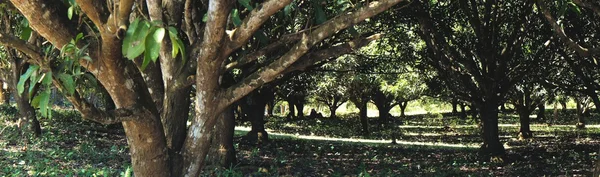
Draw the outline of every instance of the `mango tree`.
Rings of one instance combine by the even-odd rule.
[[[349,1],[322,3],[314,1],[269,0],[259,3],[241,0],[237,3],[231,0],[175,1],[159,1],[155,0],[141,1],[126,0],[114,1],[91,1],[75,0],[64,2],[33,0],[11,0],[12,4],[27,18],[32,29],[58,49],[62,49],[63,57],[46,57],[40,48],[10,34],[0,33],[1,45],[18,49],[30,58],[29,62],[39,67],[36,71],[44,73],[44,84],[52,84],[61,89],[72,104],[86,119],[106,124],[123,123],[130,149],[134,173],[139,176],[198,176],[206,162],[205,158],[209,150],[211,135],[222,131],[213,129],[219,117],[232,104],[262,85],[275,79],[282,73],[307,60],[311,63],[319,62],[318,58],[302,58],[308,54],[326,51],[330,49],[310,50],[325,39],[364,20],[384,11],[404,0],[387,0],[360,2],[354,4]],[[114,111],[101,110],[82,98],[73,81],[79,72],[92,74],[107,91],[117,107]],[[222,85],[223,75],[231,71],[227,65],[234,62],[246,63],[260,59],[263,55],[259,53],[276,46],[285,51],[281,55],[255,72],[228,86]],[[272,40],[261,28],[264,23],[275,18],[279,14],[284,15],[293,13],[299,7],[310,7],[313,13],[304,13],[304,22],[287,31],[287,36]],[[190,121],[191,125],[187,127],[189,107],[189,94],[193,84],[196,90],[194,116]],[[349,48],[355,48],[355,44],[373,39],[366,36],[357,35],[354,39],[343,43]],[[59,68],[55,63],[69,62],[68,68]],[[341,11],[333,11],[335,3],[344,5]],[[40,103],[46,104],[46,96],[41,94]],[[261,48],[251,53],[243,52],[256,47]],[[262,44],[251,42],[261,39],[266,42]]]

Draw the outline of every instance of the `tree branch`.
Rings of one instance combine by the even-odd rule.
[[[304,56],[297,61],[283,72],[284,74],[287,73],[299,70],[303,70],[309,67],[315,63],[333,58],[337,58],[338,57],[352,52],[367,45],[372,41],[377,40],[381,38],[382,34],[376,34],[368,37],[356,39],[340,45],[321,50],[309,53]]]
[[[33,61],[36,65],[43,66],[44,60],[43,61],[44,58],[42,54],[41,49],[36,46],[29,44],[25,41],[11,35],[3,34],[5,33],[0,32],[0,45],[13,48],[23,53],[33,60]]]
[[[44,0],[10,0],[13,4],[29,21],[30,26],[42,36],[59,49],[70,42],[77,34],[75,29],[76,25],[73,25],[67,18],[65,11],[59,7],[63,4]]]
[[[268,45],[264,47],[259,50],[249,54],[241,58],[226,65],[224,71],[229,71],[235,68],[237,68],[254,61],[263,56],[276,50],[280,49],[284,46],[290,43],[295,42],[301,39],[302,37],[306,32],[307,31],[302,31],[297,33],[285,35],[279,39],[279,40]]]
[[[362,21],[367,18],[371,17],[382,12],[387,9],[396,4],[405,1],[403,0],[383,0],[373,2],[353,12],[347,12],[339,15],[329,20],[308,35],[304,35],[302,39],[288,52],[274,62],[250,75],[239,83],[221,92],[226,100],[220,102],[219,109],[220,110],[231,104],[264,84],[272,81],[301,57],[313,46],[324,39],[342,30]]]
[[[79,6],[81,9],[87,16],[98,28],[99,32],[104,32],[105,28],[102,28],[108,19],[107,19],[109,14],[107,12],[106,3],[103,3],[103,1],[91,0],[76,0],[76,2]]]
[[[267,0],[260,5],[253,9],[247,17],[243,21],[241,25],[236,29],[234,29],[233,33],[230,37],[228,43],[223,50],[222,56],[229,56],[232,52],[240,47],[248,41],[257,30],[261,27],[263,23],[267,21],[272,15],[292,2],[292,0]]]
[[[600,53],[600,48],[586,48],[578,44],[572,39],[566,35],[566,34],[562,28],[557,22],[549,11],[545,4],[544,4],[543,0],[537,0],[537,4],[539,8],[548,22],[553,28],[555,33],[567,46],[573,50],[578,54],[581,56],[585,57],[593,55]]]

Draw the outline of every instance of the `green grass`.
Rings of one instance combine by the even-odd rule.
[[[507,149],[507,157],[504,164],[491,164],[478,156],[478,146],[481,141],[477,121],[469,119],[464,120],[449,116],[434,113],[410,116],[396,121],[397,125],[378,126],[376,117],[370,120],[372,133],[367,136],[360,135],[360,124],[355,114],[346,114],[337,119],[319,119],[288,121],[280,117],[269,117],[266,126],[269,130],[271,142],[259,145],[251,144],[241,138],[247,131],[236,131],[234,141],[237,151],[237,164],[227,169],[214,169],[203,176],[405,176],[526,176],[591,175],[592,166],[598,155],[597,148],[600,144],[597,140],[600,136],[600,126],[590,126],[583,130],[575,130],[573,117],[567,112],[563,119],[554,121],[567,124],[548,126],[546,122],[534,120],[532,127],[535,137],[529,140],[521,141],[516,139],[519,129],[516,116],[508,114],[501,119],[500,132],[501,139]],[[51,119],[41,119],[44,134],[39,138],[24,138],[20,136],[13,121],[16,111],[13,107],[0,106],[0,172],[0,176],[120,176],[131,175],[129,153],[122,128],[118,126],[104,126],[82,120],[76,111],[55,111]],[[395,133],[400,144],[394,145],[389,143]],[[595,114],[588,122],[594,123],[598,121]]]

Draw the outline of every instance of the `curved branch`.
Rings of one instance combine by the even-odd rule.
[[[259,50],[249,54],[239,59],[238,60],[228,64],[225,67],[225,71],[229,71],[235,68],[237,68],[254,61],[263,56],[276,50],[280,49],[284,46],[290,43],[295,42],[301,39],[303,34],[307,31],[303,31],[298,33],[290,34],[286,35],[282,37],[277,41],[270,44],[264,47]]]
[[[593,55],[600,53],[600,48],[586,48],[578,44],[574,40],[567,36],[563,29],[557,22],[552,15],[544,3],[543,0],[537,0],[537,4],[539,8],[548,22],[553,28],[555,33],[567,46],[573,50],[578,54],[581,56],[585,57]]]
[[[102,33],[106,29],[101,27],[106,23],[109,14],[107,12],[106,3],[103,3],[103,1],[91,0],[76,0],[76,2],[79,6],[81,9],[87,16],[98,28]]]
[[[284,71],[301,57],[313,46],[324,39],[342,30],[362,21],[367,18],[371,17],[382,12],[387,9],[396,4],[405,1],[403,0],[382,0],[373,2],[353,12],[349,12],[341,14],[327,21],[321,26],[314,30],[308,35],[304,35],[302,39],[288,52],[274,62],[250,75],[239,83],[228,88],[222,92],[223,95],[226,100],[220,102],[219,109],[220,110],[240,99],[252,91],[266,83],[270,82],[277,78]]]
[[[267,21],[272,15],[292,2],[292,0],[268,0],[252,10],[248,16],[243,20],[242,24],[238,28],[234,30],[233,34],[229,37],[229,43],[224,47],[226,47],[223,51],[223,56],[227,56],[247,42],[257,30],[261,27],[263,23]]]
[[[13,4],[29,21],[30,26],[43,37],[59,49],[70,42],[77,34],[75,29],[76,25],[73,25],[67,18],[66,13],[60,3],[54,3],[53,1],[41,0],[10,0]]]
[[[42,50],[36,46],[29,44],[25,41],[11,35],[3,34],[5,33],[0,32],[0,45],[1,45],[13,48],[23,53],[33,60],[33,64],[34,63],[38,65],[43,66],[44,60],[43,62],[44,56],[43,58]]]
[[[352,52],[367,45],[372,41],[377,40],[381,38],[382,34],[376,34],[364,38],[360,38],[343,44],[325,49],[313,52],[307,54],[297,61],[283,72],[284,74],[287,73],[299,70],[304,70],[309,67],[318,62],[327,60],[332,58],[336,58],[345,54],[351,53]]]

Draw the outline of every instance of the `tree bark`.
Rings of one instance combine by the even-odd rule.
[[[221,132],[219,133],[215,133],[211,141],[212,145],[209,153],[207,159],[207,166],[219,166],[223,168],[228,169],[232,167],[236,162],[236,151],[234,147],[233,141],[235,125],[233,111],[231,108],[227,108],[221,115],[215,127],[215,132]]]
[[[363,135],[367,136],[368,135],[370,134],[369,127],[367,112],[367,102],[365,101],[358,104],[357,105],[358,109],[359,107],[359,113],[362,129]]]
[[[460,116],[462,119],[466,119],[467,115],[466,109],[466,105],[462,103],[460,105],[461,112]]]
[[[451,101],[452,107],[452,114],[454,115],[458,113],[457,107],[458,105],[458,101],[456,99],[452,99],[452,103]]]
[[[405,117],[405,110],[407,107],[408,103],[407,101],[403,101],[405,102],[401,102],[399,105],[401,110],[401,117]],[[456,109],[456,105],[453,105],[453,112],[454,111],[455,111],[454,109]]]
[[[303,112],[304,108],[304,104],[305,105],[303,101],[298,101],[295,104],[296,109],[297,107],[297,118],[301,118],[299,119],[305,118],[304,111]]]
[[[267,103],[267,116],[273,116],[274,109],[275,105],[276,104],[274,100]]]
[[[289,112],[287,117],[290,119],[292,119],[296,118],[295,115],[295,101],[291,100],[293,99],[288,99],[287,102],[288,102],[288,106]]]
[[[481,147],[481,152],[484,157],[498,157],[502,158],[505,154],[505,149],[501,142],[499,138],[498,117],[498,108],[496,104],[490,103],[483,103],[479,110],[480,110],[480,118],[483,125],[482,129],[483,133],[483,144]]]
[[[12,56],[10,61],[12,70],[11,78],[13,84],[10,85],[11,89],[16,91],[13,92],[16,104],[19,111],[19,121],[24,121],[28,123],[28,127],[29,131],[33,133],[38,138],[41,134],[41,126],[37,118],[35,110],[29,102],[28,92],[27,92],[29,85],[28,83],[25,84],[25,88],[23,93],[19,94],[17,90],[17,84],[19,80],[21,74],[25,72],[30,65],[25,63],[20,59],[16,58],[16,56]]]
[[[334,105],[333,106],[329,105],[331,106],[328,106],[330,111],[330,116],[328,117],[334,119],[337,118],[336,111],[338,107]]]
[[[578,119],[578,123],[576,124],[576,128],[579,129],[584,129],[585,127],[585,116],[584,112],[585,112],[583,105],[584,106],[578,99],[575,99],[576,103],[576,109],[577,113],[576,114]]]
[[[538,109],[537,116],[536,116],[538,120],[545,120],[546,118],[546,113],[545,115],[546,109],[546,107],[544,102],[543,102],[538,105]]]
[[[532,133],[530,129],[530,118],[529,116],[533,110],[529,110],[526,105],[525,107],[522,106],[515,106],[519,115],[520,124],[519,139],[528,139],[533,137]]]
[[[258,144],[266,142],[269,140],[268,135],[268,134],[265,129],[264,125],[265,123],[264,118],[265,104],[250,104],[249,106],[250,110],[248,110],[248,114],[250,119],[251,125],[251,131],[247,133],[246,137],[249,141],[258,143]]]

